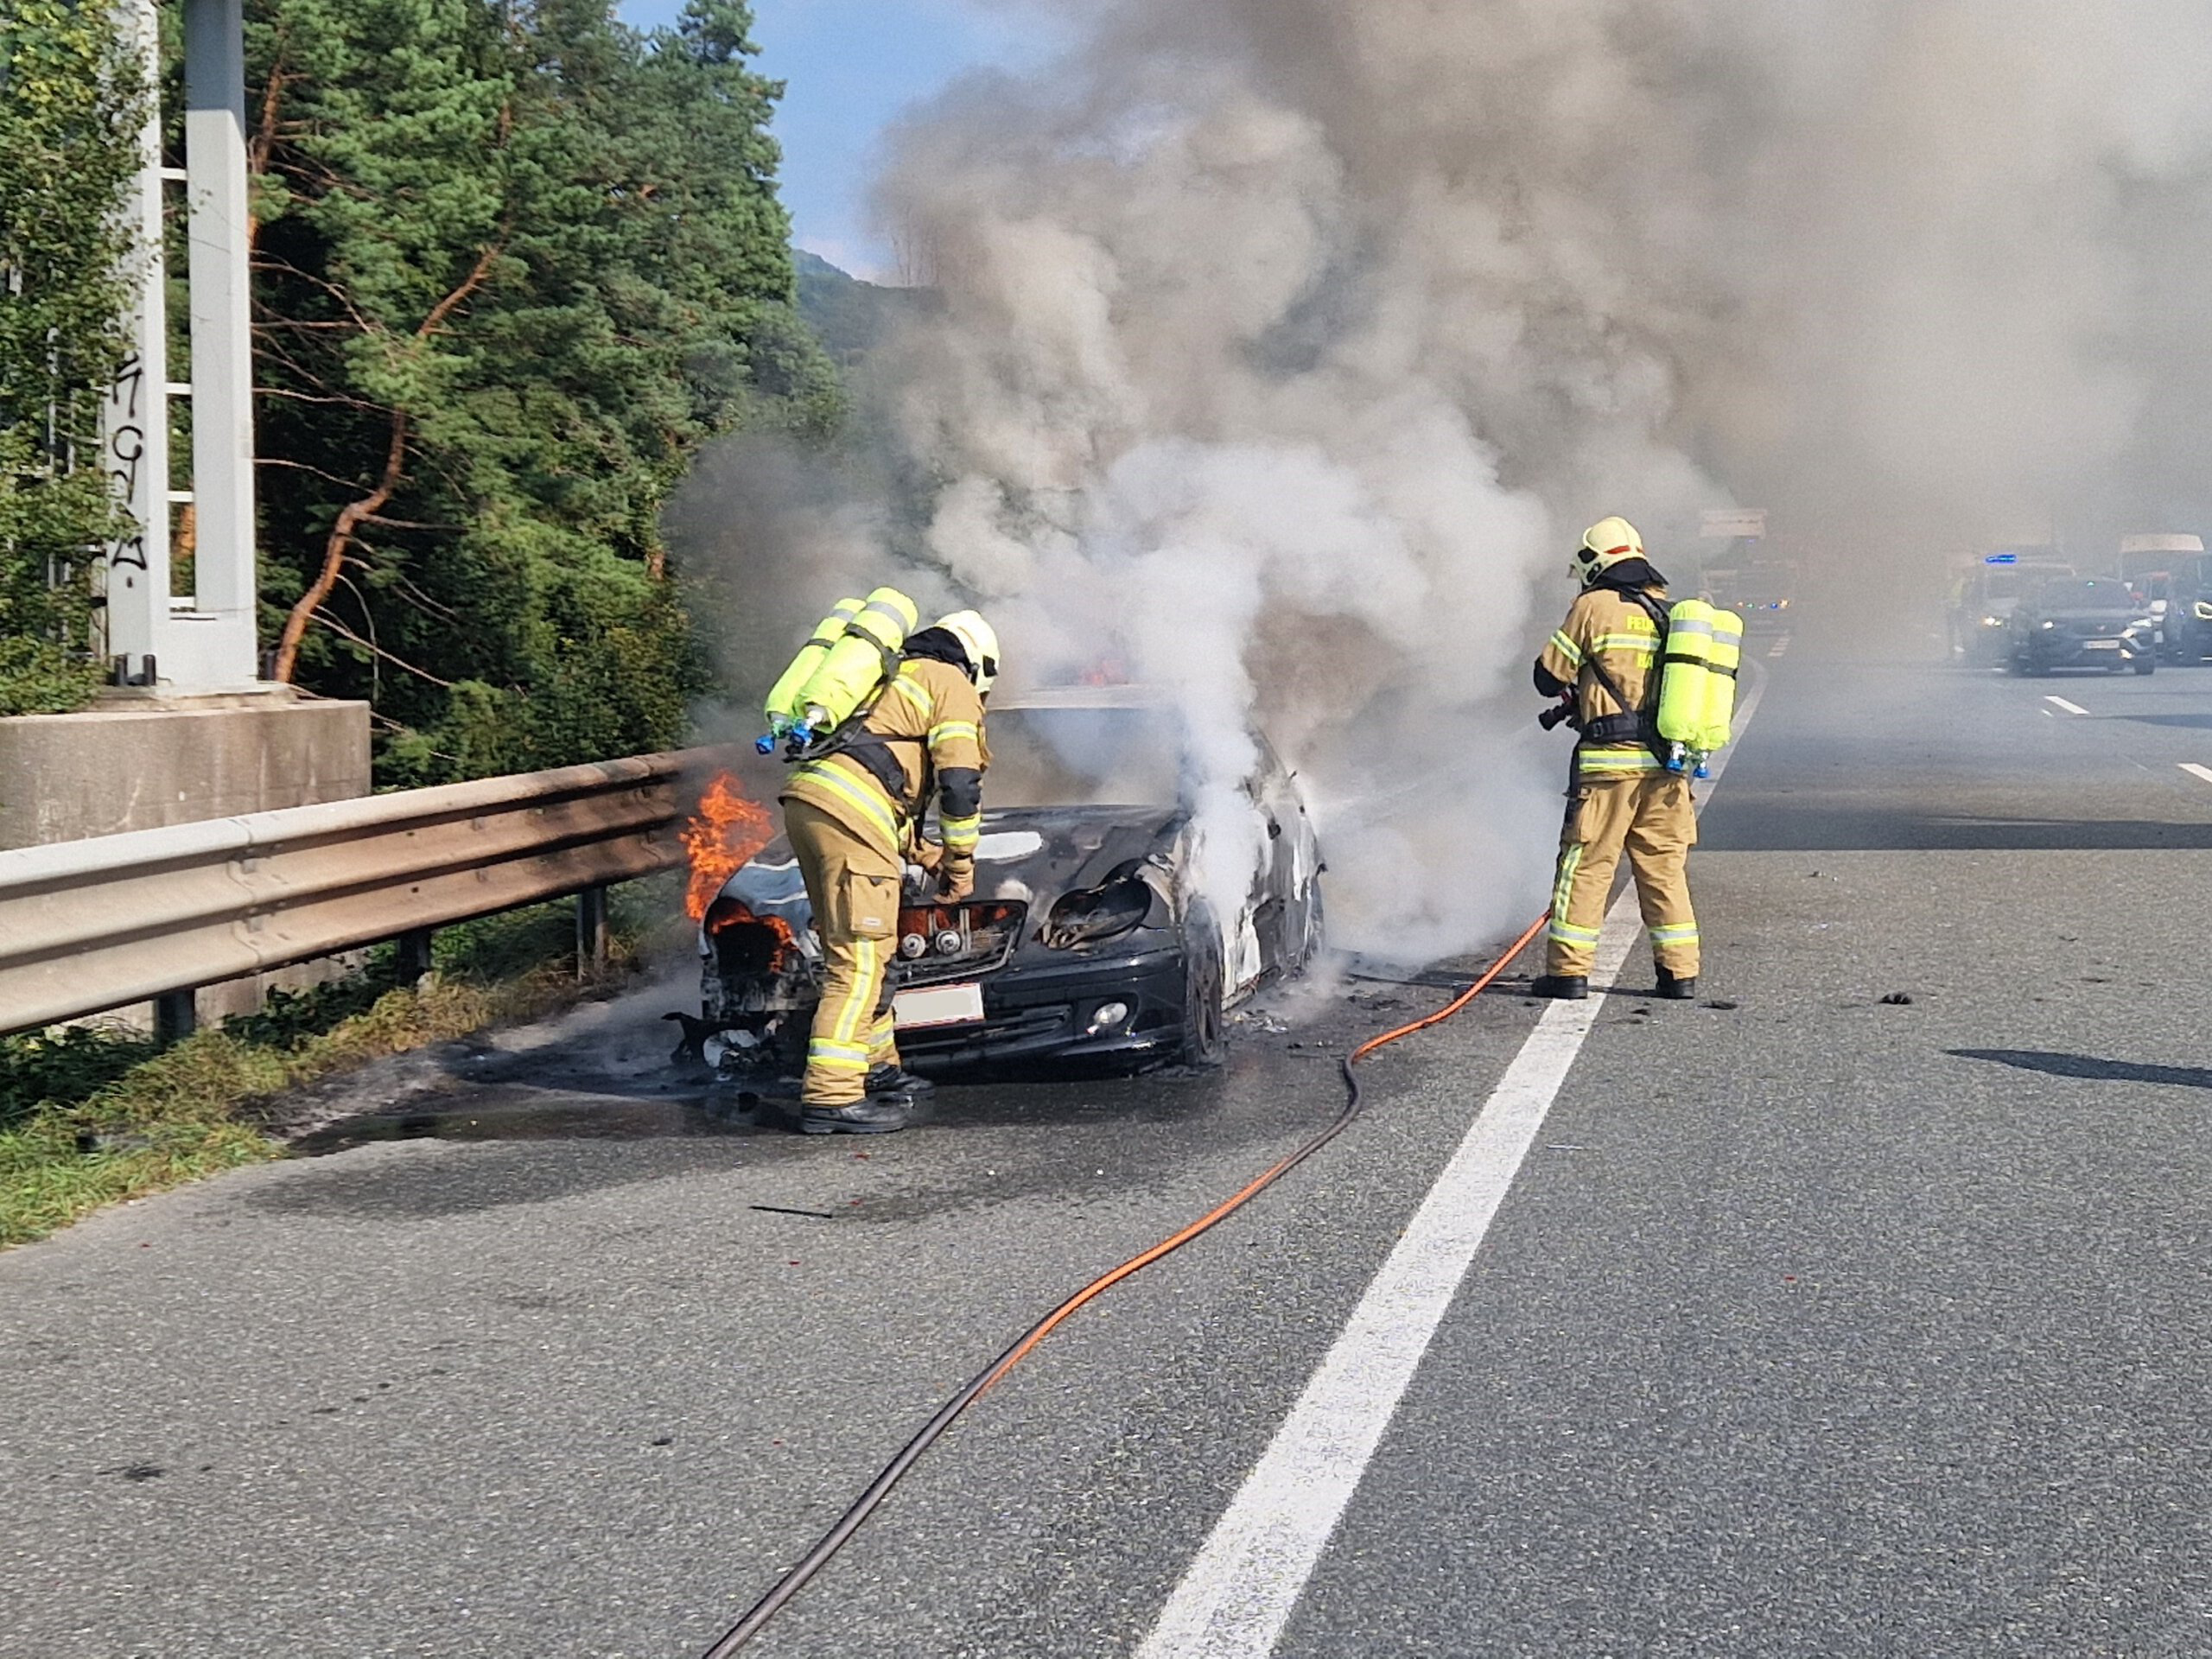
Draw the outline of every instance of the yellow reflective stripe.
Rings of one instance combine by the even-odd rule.
[[[1656,944],[1691,944],[1699,942],[1699,930],[1695,923],[1654,926],[1649,930],[1650,940]]]
[[[1624,652],[1635,654],[1654,654],[1660,649],[1660,641],[1656,634],[1627,633],[1599,636],[1592,642],[1592,650],[1599,652]]]
[[[966,818],[940,819],[939,828],[942,843],[950,850],[971,851],[979,844],[981,815]]]
[[[854,940],[858,969],[854,985],[833,1028],[831,1040],[842,1046],[849,1047],[858,1040],[863,1017],[873,1022],[880,987],[881,963],[880,942],[869,938]],[[860,1050],[865,1058],[866,1049]]]
[[[932,749],[947,741],[962,739],[980,743],[980,730],[974,722],[949,721],[939,722],[929,730],[927,741]]]
[[[834,1072],[865,1073],[870,1067],[870,1061],[866,1050],[846,1050],[836,1048],[818,1041],[810,1043],[808,1062],[809,1068]]]
[[[1554,632],[1551,642],[1571,663],[1579,667],[1584,662],[1584,652],[1565,632]]]
[[[822,783],[861,810],[895,848],[899,840],[899,823],[889,803],[879,789],[859,781],[842,769],[825,762],[813,762],[801,768],[796,779]]]
[[[1584,843],[1574,843],[1562,856],[1554,893],[1553,912],[1555,918],[1563,918],[1570,907],[1574,878],[1583,857]]]
[[[926,690],[903,672],[891,682],[893,688],[903,694],[925,721],[934,717],[934,699]]]
[[[1554,918],[1548,928],[1548,937],[1557,942],[1573,944],[1596,944],[1600,938],[1599,930],[1583,928]]]
[[[1577,758],[1577,765],[1585,772],[1622,772],[1659,769],[1662,764],[1657,757],[1649,751],[1583,750]]]

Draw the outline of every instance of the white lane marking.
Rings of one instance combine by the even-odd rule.
[[[1267,1450],[1192,1563],[1139,1653],[1139,1659],[1260,1659],[1271,1653],[1586,1039],[1605,997],[1595,992],[1587,1001],[1550,1003]],[[1610,980],[1624,962],[1638,932],[1632,888],[1612,910],[1596,963],[1596,976]]]
[[[2045,696],[2044,701],[2069,714],[2079,716],[2086,716],[2088,713],[2088,709],[2055,695]]]
[[[1770,647],[1767,655],[1770,658],[1779,658],[1786,653],[1790,642],[1790,636],[1785,635],[1779,639]]]
[[[1549,1003],[1279,1430],[1201,1548],[1138,1652],[1138,1659],[1265,1659],[1273,1650],[1570,1071],[1608,995],[1598,990],[1586,1001]],[[1608,913],[1592,976],[1604,983],[1614,978],[1641,932],[1632,883]],[[1763,671],[1735,721],[1739,738],[1766,689]],[[1735,749],[1716,758],[1715,783]]]
[[[2208,783],[2212,783],[2212,768],[2194,763],[2180,763],[2180,769],[2191,774]]]

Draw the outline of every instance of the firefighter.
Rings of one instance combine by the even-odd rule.
[[[1624,849],[1628,855],[1656,961],[1660,997],[1693,999],[1700,968],[1700,942],[1685,868],[1696,830],[1688,777],[1666,768],[1660,753],[1656,717],[1667,609],[1664,579],[1646,559],[1639,534],[1627,520],[1613,516],[1589,528],[1570,565],[1583,589],[1534,666],[1539,694],[1560,701],[1580,734],[1573,756],[1548,936],[1548,973],[1535,982],[1537,994],[1567,1000],[1584,999],[1614,874]]]
[[[988,764],[983,704],[998,670],[996,635],[981,614],[963,610],[906,638],[896,671],[849,736],[795,771],[781,794],[786,831],[802,870],[824,958],[823,993],[814,1019],[800,1100],[800,1127],[807,1133],[887,1134],[906,1128],[931,1085],[902,1067],[894,1039],[889,971],[896,950],[904,864],[911,860],[933,873],[938,899],[954,903],[971,894],[980,826],[982,777]],[[932,795],[938,810],[938,842],[925,841],[919,825]]]

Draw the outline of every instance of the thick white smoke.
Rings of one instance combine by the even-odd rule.
[[[1564,747],[1527,733],[1526,664],[1569,596],[1562,566],[1581,525],[1612,512],[1639,522],[1662,568],[1694,565],[1696,510],[1751,499],[1847,565],[1861,589],[1895,585],[1904,559],[2060,518],[2161,530],[2188,501],[2211,377],[2212,323],[2175,264],[2212,245],[2212,11],[2193,0],[2088,8],[2071,0],[1039,0],[1077,41],[1050,69],[960,85],[893,134],[879,200],[885,223],[944,299],[871,368],[901,476],[927,480],[922,529],[886,534],[993,612],[1018,679],[1054,680],[1110,663],[1173,690],[1193,720],[1217,884],[1231,890],[1256,852],[1233,794],[1255,716],[1327,812],[1335,931],[1351,944],[1411,956],[1472,945],[1540,902]]]

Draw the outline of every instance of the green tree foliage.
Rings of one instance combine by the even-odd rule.
[[[118,268],[128,245],[117,213],[137,162],[135,137],[143,105],[135,67],[118,59],[111,11],[60,0],[12,0],[0,10],[0,715],[61,711],[82,705],[100,677],[87,651],[92,557],[114,524],[100,459],[99,402],[124,351],[119,318],[127,296]]]
[[[748,423],[826,437],[842,415],[835,372],[792,308],[794,280],[767,120],[780,88],[749,69],[751,10],[736,0],[693,0],[677,29],[643,35],[613,21],[607,0],[545,0],[520,9],[483,0],[257,0],[249,6],[249,97],[257,194],[256,265],[264,597],[278,673],[329,694],[373,697],[383,732],[378,768],[388,782],[429,782],[633,752],[676,741],[704,671],[660,540],[660,508],[701,443]]]

